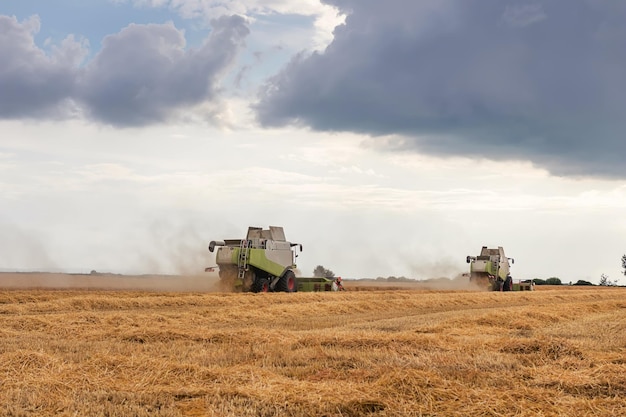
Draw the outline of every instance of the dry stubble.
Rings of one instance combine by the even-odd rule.
[[[120,416],[450,416],[516,415],[523,416],[614,416],[626,413],[626,359],[626,289],[545,290],[532,293],[494,293],[410,290],[281,294],[152,293],[133,291],[83,291],[15,290],[0,292],[0,415],[20,416],[85,415]]]

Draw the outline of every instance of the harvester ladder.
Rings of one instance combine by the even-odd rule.
[[[248,258],[250,251],[248,241],[247,239],[241,241],[240,246],[238,262],[238,279],[242,281],[248,268]]]

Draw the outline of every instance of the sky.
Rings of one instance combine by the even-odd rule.
[[[514,260],[514,279],[559,277],[564,283],[586,280],[597,283],[602,273],[625,284],[620,257],[626,253],[626,53],[626,3],[620,0],[390,0],[383,2],[371,0],[92,0],[0,0],[0,270],[135,273],[198,273],[215,262],[206,247],[211,240],[244,238],[248,226],[283,226],[288,240],[304,245],[297,264],[303,276],[320,264],[346,278],[402,276],[417,279],[452,277],[469,270],[464,257],[479,254],[481,246],[502,247]]]

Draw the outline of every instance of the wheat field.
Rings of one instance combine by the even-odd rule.
[[[296,293],[240,294],[205,292],[161,292],[132,290],[0,289],[0,416],[611,416],[626,415],[626,288],[546,288],[533,292],[497,293],[469,291],[393,290],[370,288],[364,292],[348,285],[349,291],[338,293]]]

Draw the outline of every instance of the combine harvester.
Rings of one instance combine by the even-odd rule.
[[[243,292],[285,292],[308,291],[336,291],[337,287],[333,279],[321,277],[302,278],[295,275],[296,264],[295,260],[303,245],[286,241],[284,232],[282,227],[270,226],[267,230],[257,227],[249,227],[246,239],[233,239],[221,241],[211,241],[209,245],[209,252],[216,252],[216,262],[219,269],[220,287],[225,290]],[[212,271],[216,267],[209,267],[204,271]]]
[[[466,262],[470,264],[470,281],[493,291],[526,291],[535,289],[532,281],[524,282],[520,280],[513,282],[510,273],[510,267],[514,262],[514,258],[507,258],[502,247],[495,249],[491,249],[483,245],[479,256],[466,256]]]

